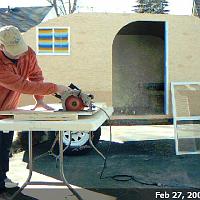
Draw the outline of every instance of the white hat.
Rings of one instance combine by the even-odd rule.
[[[5,26],[1,28],[0,29],[0,43],[4,45],[7,52],[14,56],[19,55],[27,51],[28,49],[28,47],[23,38],[18,28],[10,25],[11,26]]]

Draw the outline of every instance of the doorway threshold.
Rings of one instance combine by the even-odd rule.
[[[111,124],[114,125],[172,125],[173,123],[173,117],[170,115],[113,115],[111,118]]]

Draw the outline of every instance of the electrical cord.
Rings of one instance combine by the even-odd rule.
[[[116,175],[103,177],[104,172],[107,166],[106,167],[108,156],[109,155],[112,143],[112,130],[111,119],[107,112],[102,108],[95,105],[95,107],[99,108],[99,109],[105,113],[108,118],[109,128],[110,134],[110,138],[109,145],[106,152],[103,167],[100,174],[100,179],[112,179],[116,181],[119,181],[124,182],[132,180],[140,184],[145,185],[155,186],[164,188],[180,188],[200,190],[200,188],[187,186],[188,185],[169,185],[156,182],[151,182],[151,183],[141,180],[137,179],[136,177],[132,175],[122,174],[118,174]]]
[[[112,141],[112,132],[111,119],[107,112],[102,108],[95,105],[95,107],[99,108],[99,109],[105,113],[108,118],[109,127],[109,131],[110,135],[109,145],[106,152],[105,157],[104,163],[103,164],[103,168],[100,174],[100,179],[104,179],[103,176],[104,171],[106,167],[106,163],[108,158],[108,156],[110,152]],[[107,178],[109,178],[108,176]]]

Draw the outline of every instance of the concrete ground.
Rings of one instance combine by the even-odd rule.
[[[123,200],[128,200],[139,199],[137,200],[155,199],[155,192],[161,189],[171,188],[174,189],[184,189],[188,190],[194,188],[200,188],[200,176],[199,171],[200,155],[187,155],[175,156],[174,135],[173,125],[149,125],[147,126],[116,126],[111,129],[113,135],[111,149],[108,156],[107,165],[104,171],[102,180],[100,176],[103,166],[103,159],[93,151],[83,156],[65,156],[64,169],[66,177],[70,184],[83,196],[84,200],[105,200],[110,200],[114,199]],[[43,200],[77,199],[69,192],[62,188],[53,186],[28,186],[23,192],[24,196],[22,195],[16,199],[24,200],[38,199]],[[34,167],[33,180],[46,181],[55,181],[59,180],[59,175],[55,163],[55,158],[48,156],[34,161]],[[22,185],[28,175],[27,162],[27,152],[21,152],[14,155],[11,159],[9,177],[18,182]],[[109,143],[109,127],[102,127],[102,133],[101,140],[98,145],[99,150],[105,153]],[[34,150],[34,156],[41,154],[49,149],[51,143],[46,143],[35,146]],[[113,179],[114,175],[128,175],[132,178],[128,181],[118,181]]]

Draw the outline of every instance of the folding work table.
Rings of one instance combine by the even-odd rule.
[[[31,181],[32,174],[33,168],[32,143],[32,131],[58,131],[59,135],[59,167],[60,177],[62,181],[62,183],[54,184],[57,185],[66,185],[71,191],[78,199],[82,199],[77,192],[73,189],[71,187],[65,177],[63,167],[63,131],[86,131],[90,133],[92,131],[96,131],[108,118],[108,116],[111,116],[113,112],[113,108],[111,107],[104,107],[102,111],[101,108],[99,111],[94,114],[90,116],[79,116],[79,120],[67,121],[45,121],[17,120],[9,118],[7,119],[0,120],[0,130],[5,132],[5,134],[9,131],[28,131],[29,137],[29,175],[27,179],[20,189],[10,198],[13,199],[28,185],[34,185],[41,184],[41,182],[35,182]]]

